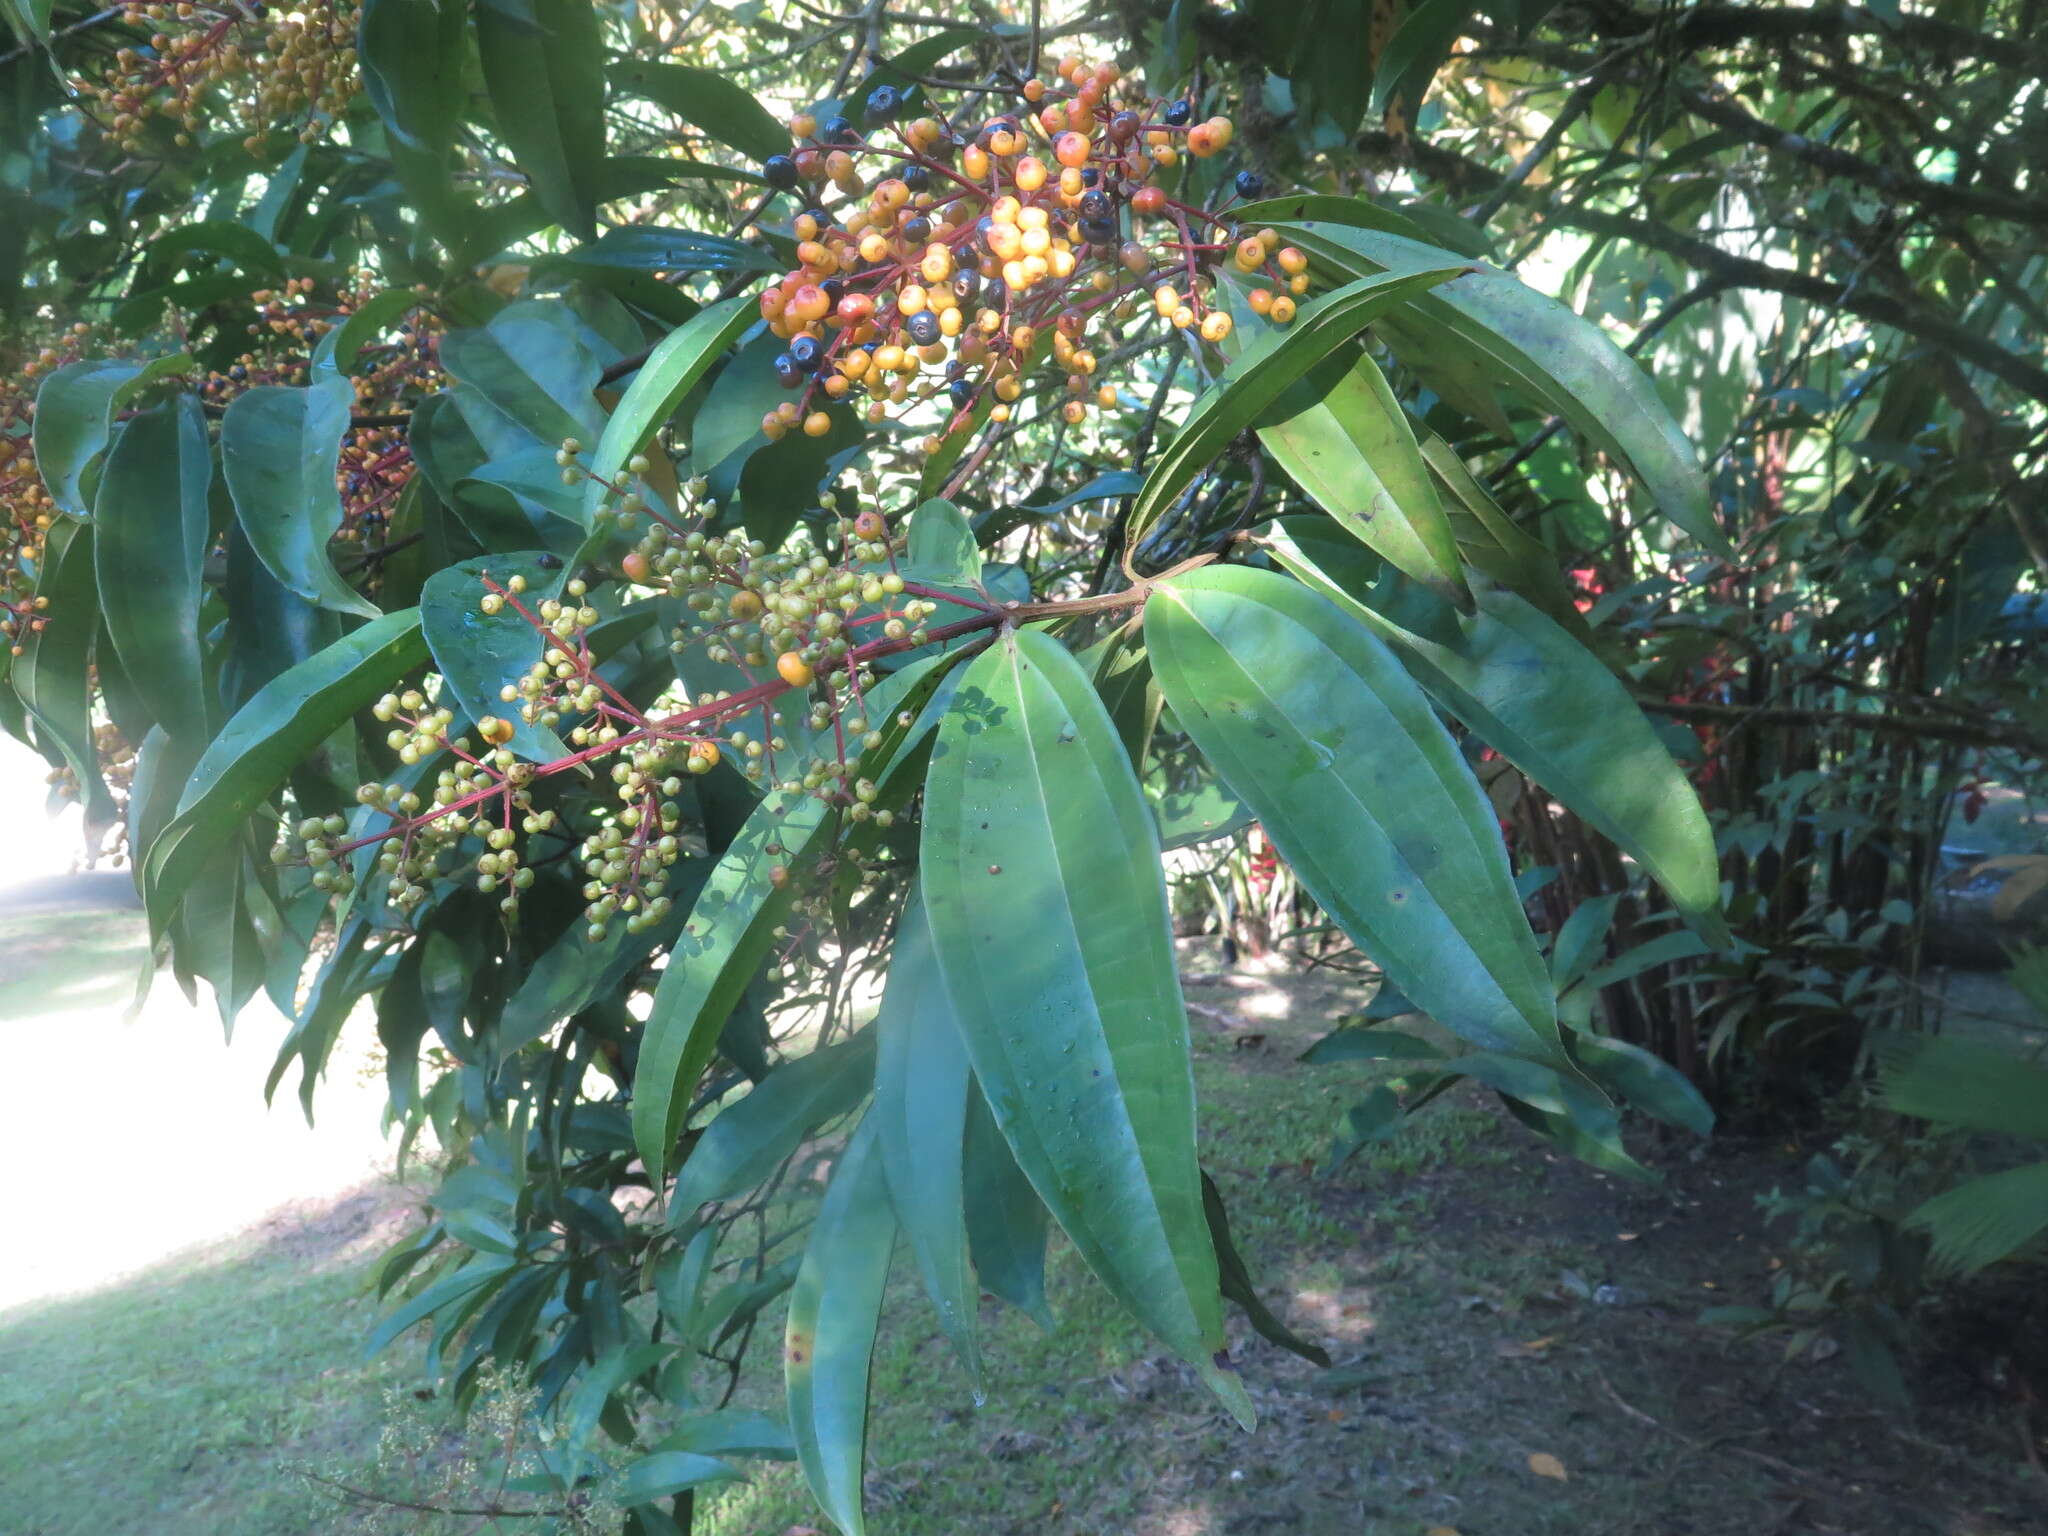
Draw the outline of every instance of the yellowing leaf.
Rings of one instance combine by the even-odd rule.
[[[1569,1475],[1563,1463],[1554,1455],[1544,1452],[1529,1454],[1527,1462],[1530,1471],[1535,1475],[1560,1481],[1568,1481]]]

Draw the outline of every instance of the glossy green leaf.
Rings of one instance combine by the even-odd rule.
[[[518,705],[503,702],[499,694],[529,673],[546,648],[540,633],[508,600],[496,615],[484,613],[479,605],[487,594],[486,576],[502,588],[517,576],[528,584],[517,600],[538,618],[539,605],[560,591],[566,573],[560,558],[527,554],[482,556],[438,571],[424,583],[419,610],[422,634],[453,696],[452,704],[472,722],[490,714],[512,724],[511,750],[534,762],[552,761],[569,755],[569,748],[551,728],[521,719]]]
[[[154,717],[173,733],[206,733],[210,713],[202,643],[203,566],[210,541],[211,442],[198,400],[188,395],[134,416],[125,424],[108,455],[95,501],[94,558],[104,619],[121,662]]]
[[[963,1162],[963,1185],[970,1258],[983,1289],[1023,1311],[1048,1332],[1055,1326],[1046,1298],[1046,1255],[1051,1216],[1020,1168],[979,1087],[970,1076]]]
[[[1084,1258],[1124,1305],[1200,1374],[1244,1423],[1253,1413],[1224,1349],[1215,1254],[1202,1210],[1188,1039],[1152,822],[1132,766],[1086,674],[1067,650],[1045,633],[1004,632],[967,670],[942,723],[928,779],[921,865],[937,960],[977,1077],[1019,1165]]]
[[[1129,537],[1134,544],[1208,465],[1242,432],[1252,428],[1297,380],[1371,324],[1383,312],[1459,275],[1465,267],[1451,263],[1425,269],[1360,278],[1304,306],[1287,327],[1265,326],[1248,339],[1217,385],[1197,400],[1175,437],[1156,457],[1133,507]],[[1444,579],[1455,580],[1455,566]]]
[[[577,266],[612,267],[633,271],[683,273],[747,273],[779,270],[775,256],[767,250],[726,237],[652,225],[630,225],[607,230],[600,238],[577,249],[572,259]]]
[[[983,560],[970,523],[953,503],[935,498],[924,501],[910,516],[904,574],[915,581],[968,586],[979,584]]]
[[[1479,585],[1476,612],[1464,615],[1414,589],[1388,612],[1358,599],[1322,572],[1284,525],[1274,524],[1267,549],[1287,569],[1386,643],[1430,696],[1530,778],[1637,859],[1713,942],[1726,942],[1719,911],[1720,877],[1712,829],[1692,787],[1628,692],[1596,656],[1528,603],[1506,590]]]
[[[635,1141],[649,1174],[658,1181],[667,1173],[697,1077],[711,1060],[722,1024],[774,943],[773,930],[790,907],[790,895],[770,880],[776,867],[799,865],[830,825],[824,803],[808,793],[776,790],[764,796],[710,872],[661,976],[642,1041],[632,1106]],[[860,758],[860,774],[875,779],[906,740],[906,730],[895,722],[898,711],[915,712],[948,660],[936,658],[893,675],[869,693],[871,707],[885,740]]]
[[[605,499],[604,481],[615,480],[634,456],[640,452],[714,364],[758,316],[757,305],[744,295],[711,306],[664,338],[635,373],[606,424],[589,466],[594,478],[585,486],[585,509],[593,514]]]
[[[849,1039],[783,1062],[735,1103],[721,1110],[702,1132],[677,1176],[671,1200],[673,1218],[686,1218],[705,1202],[729,1199],[759,1185],[820,1126],[855,1109],[869,1094],[875,1078],[876,1032],[865,1029]]]
[[[46,601],[43,623],[20,638],[21,653],[13,658],[8,677],[21,704],[36,723],[44,746],[55,744],[83,797],[88,827],[111,824],[116,814],[100,773],[91,717],[90,658],[98,625],[93,532],[89,525],[63,520],[54,525],[45,538],[36,585],[36,596]]]
[[[123,359],[88,360],[67,364],[52,371],[38,388],[33,424],[35,464],[58,509],[75,517],[89,516],[89,501],[84,484],[88,469],[109,441],[114,413],[157,379],[192,368],[193,360],[183,353],[140,362]]]
[[[379,610],[341,578],[328,555],[328,545],[345,516],[335,478],[341,445],[350,423],[354,392],[347,379],[329,374],[307,387],[257,386],[234,399],[220,425],[222,466],[239,524],[259,558],[280,583],[304,599],[340,612],[376,616]]]
[[[493,419],[476,415],[473,401],[464,401],[464,414],[490,457],[526,445],[529,439],[553,452],[566,439],[575,438],[587,447],[603,428],[604,419],[595,394],[604,366],[566,305],[546,300],[527,300],[500,310],[486,326],[447,332],[440,342],[439,358],[449,374],[474,390],[520,435],[493,434]]]
[[[1595,325],[1498,269],[1484,267],[1416,300],[1416,314],[1434,324],[1435,345],[1464,347],[1494,365],[1504,385],[1555,413],[1632,468],[1668,517],[1712,552],[1728,557],[1732,552],[1714,517],[1710,493],[1695,450],[1656,394],[1646,374]],[[1373,228],[1332,221],[1277,225],[1283,236],[1342,273],[1420,272],[1437,269],[1447,254],[1437,247]]]
[[[463,105],[462,66],[467,19],[464,6],[405,0],[363,0],[359,13],[357,52],[365,94],[389,133],[402,145],[437,158],[448,150]]]
[[[838,1160],[818,1212],[791,1295],[785,1337],[785,1380],[791,1430],[802,1469],[818,1503],[847,1536],[863,1533],[862,1488],[871,1357],[896,1234],[879,1141],[874,1129],[864,1123],[852,1136]]]
[[[786,1423],[763,1412],[739,1409],[726,1409],[685,1419],[662,1438],[656,1449],[687,1451],[702,1455],[744,1455],[779,1460],[793,1460],[796,1454],[794,1442]]]
[[[1163,850],[1171,851],[1233,836],[1257,818],[1251,807],[1215,777],[1209,776],[1190,788],[1163,790],[1151,798]]]
[[[1304,1062],[1319,1065],[1358,1060],[1442,1060],[1443,1053],[1427,1042],[1401,1031],[1351,1027],[1342,1027],[1317,1040],[1298,1058]]]
[[[1712,1134],[1715,1122],[1715,1113],[1694,1084],[1669,1063],[1637,1044],[1604,1036],[1580,1035],[1574,1041],[1574,1053],[1589,1077],[1620,1100],[1664,1122],[1705,1137]]]
[[[610,1491],[620,1504],[629,1508],[648,1504],[706,1484],[743,1478],[741,1472],[730,1464],[714,1456],[680,1451],[657,1451],[638,1457],[624,1466]]]
[[[409,289],[391,288],[374,294],[355,307],[341,323],[322,335],[315,349],[312,362],[314,368],[347,374],[353,371],[364,349],[405,315],[422,305],[421,296]]]
[[[979,1392],[982,1372],[977,1337],[978,1290],[968,1250],[964,1153],[970,1074],[967,1056],[936,965],[921,893],[913,888],[898,927],[876,1028],[879,1035],[875,1100],[867,1118],[876,1125],[893,1205],[941,1324]]]
[[[1341,526],[1380,557],[1464,607],[1467,600],[1456,538],[1416,439],[1414,428],[1372,356],[1359,350],[1345,367],[1340,358],[1297,383],[1257,424],[1258,439],[1275,463]],[[1224,292],[1245,328],[1261,325],[1236,284],[1225,284]]]
[[[1231,787],[1254,808],[1264,829],[1316,900],[1418,1006],[1456,1033],[1492,1048],[1565,1066],[1548,975],[1521,907],[1491,808],[1421,691],[1368,629],[1327,600],[1274,572],[1213,566],[1171,580],[1148,601],[1144,626],[1156,673],[1176,718]]]
[[[233,716],[204,752],[181,793],[178,813],[152,847],[141,876],[153,932],[160,933],[212,848],[229,836],[281,787],[293,768],[358,711],[364,710],[428,655],[416,609],[379,617],[270,681]]]
[[[756,162],[790,150],[791,140],[786,126],[748,91],[719,70],[635,59],[614,63],[607,72],[615,91],[652,102]]]
[[[484,0],[475,8],[475,34],[498,133],[552,217],[569,233],[586,240],[593,234],[597,183],[605,145],[603,52],[597,12],[586,0]]]
[[[1424,0],[1408,11],[1377,59],[1368,113],[1378,115],[1395,94],[1408,95],[1414,78],[1426,85],[1472,18],[1472,6],[1465,0]],[[1405,104],[1411,117],[1420,104],[1419,94]]]

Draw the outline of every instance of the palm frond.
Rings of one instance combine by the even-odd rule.
[[[1967,1274],[2014,1255],[2048,1229],[2048,1163],[2038,1163],[1970,1180],[1921,1204],[1908,1219],[1909,1225],[1926,1229],[1930,1233],[1933,1261],[1938,1268]]]
[[[1957,1128],[2048,1140],[2048,1070],[1999,1047],[1952,1037],[1886,1033],[1871,1037],[1879,1068],[1880,1097],[1888,1109]]]

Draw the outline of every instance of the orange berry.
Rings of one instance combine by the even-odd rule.
[[[1308,266],[1308,258],[1297,248],[1289,246],[1278,249],[1275,253],[1274,258],[1281,271],[1290,275],[1305,272]]]
[[[778,674],[785,683],[795,688],[807,687],[812,681],[814,674],[813,669],[797,651],[787,651],[779,656],[776,665]]]
[[[1048,174],[1046,165],[1035,156],[1025,156],[1018,161],[1013,173],[1015,183],[1019,190],[1026,193],[1036,192],[1045,185]]]
[[[1275,296],[1270,289],[1261,287],[1251,290],[1247,297],[1248,304],[1254,313],[1261,316],[1269,315]]]
[[[1089,141],[1082,133],[1067,132],[1061,134],[1054,142],[1054,154],[1058,162],[1064,167],[1079,167],[1085,164],[1090,154]]]
[[[645,584],[651,574],[651,567],[645,555],[636,550],[626,555],[621,563],[621,568],[625,576],[632,581]]]
[[[805,435],[812,437],[822,437],[830,432],[832,424],[830,416],[822,410],[813,412],[804,419],[803,428]]]
[[[1296,315],[1296,305],[1291,297],[1281,294],[1272,300],[1269,317],[1274,323],[1283,326],[1289,324]]]
[[[1207,158],[1214,155],[1220,147],[1216,142],[1214,132],[1210,125],[1205,123],[1196,125],[1188,130],[1186,144],[1188,151],[1199,158]]]
[[[1211,311],[1201,322],[1200,333],[1204,340],[1214,343],[1224,341],[1230,334],[1233,327],[1231,317],[1222,311]]]
[[[800,138],[809,138],[815,135],[818,126],[815,116],[807,112],[801,112],[791,117],[787,125],[793,137]]]
[[[1164,190],[1156,186],[1146,186],[1139,189],[1131,198],[1131,206],[1134,212],[1145,215],[1156,215],[1164,211],[1167,201]]]
[[[1237,245],[1234,254],[1236,263],[1241,270],[1248,272],[1256,271],[1264,262],[1266,253],[1264,246],[1257,236],[1242,239]]]

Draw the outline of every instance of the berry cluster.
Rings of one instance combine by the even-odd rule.
[[[245,129],[244,148],[259,157],[269,149],[273,125],[298,122],[297,138],[308,143],[321,136],[323,120],[338,118],[356,89],[356,0],[307,0],[288,8],[255,0],[181,1],[127,7],[121,22],[145,40],[117,49],[101,78],[86,85],[87,92],[108,115],[106,127],[117,145],[129,154],[146,154],[153,120],[170,124],[176,146],[189,147],[202,125],[217,125],[225,114]]]
[[[44,376],[83,355],[93,328],[81,321],[9,367],[0,367],[0,507],[5,509],[0,522],[0,640],[9,654],[20,654],[23,639],[44,624],[49,599],[34,592],[33,572],[40,559],[45,537],[59,513],[41,477],[34,450],[32,428],[34,397]]]
[[[826,404],[864,393],[869,422],[885,420],[890,407],[945,394],[952,413],[925,449],[965,426],[986,398],[992,420],[1006,420],[1031,368],[1046,363],[1066,376],[1062,418],[1074,425],[1118,400],[1113,385],[1097,382],[1096,332],[1131,320],[1148,291],[1160,316],[1215,343],[1230,335],[1232,317],[1210,303],[1217,266],[1230,254],[1241,273],[1271,272],[1274,287],[1257,291],[1254,311],[1285,325],[1307,285],[1306,262],[1268,229],[1239,237],[1227,205],[1207,211],[1176,200],[1154,179],[1187,156],[1206,160],[1231,145],[1234,129],[1227,116],[1196,121],[1189,101],[1152,99],[1132,89],[1115,64],[1061,63],[1057,82],[1027,81],[1021,109],[966,128],[931,114],[908,120],[904,94],[885,84],[867,97],[861,129],[846,117],[796,116],[789,125],[801,147],[764,163],[770,187],[816,199],[793,220],[800,265],[761,294],[761,314],[789,347],[775,361],[778,380],[795,395],[763,418],[767,436],[830,431]],[[1234,197],[1255,198],[1264,190],[1256,173],[1243,170],[1231,184]]]

